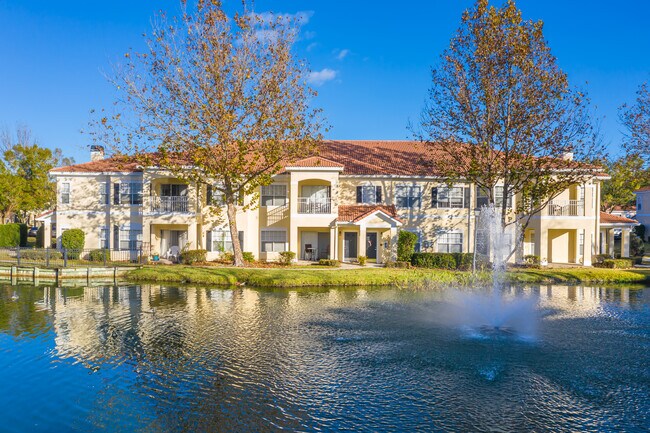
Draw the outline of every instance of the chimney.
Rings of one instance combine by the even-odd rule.
[[[91,162],[103,160],[105,156],[105,152],[103,147],[98,145],[91,145],[90,150],[91,150],[90,155]]]
[[[562,155],[562,159],[566,161],[572,161],[574,156],[573,152],[564,152]]]

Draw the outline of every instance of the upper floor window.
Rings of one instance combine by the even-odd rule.
[[[143,188],[143,184],[138,182],[124,182],[120,183],[114,183],[114,204],[128,204],[135,205],[142,204]]]
[[[261,230],[261,252],[282,252],[286,250],[286,242],[287,234],[285,230]]]
[[[504,187],[502,186],[495,186],[494,195],[495,202],[495,206],[498,208],[502,207],[504,198]],[[506,207],[511,208],[512,206],[512,194],[509,194],[507,198],[507,202]]]
[[[187,194],[187,185],[181,184],[162,184],[161,187],[161,196],[167,197],[171,197],[186,196]]]
[[[60,196],[61,204],[69,204],[70,202],[70,183],[62,183],[61,186],[61,194]]]
[[[488,190],[483,188],[477,187],[476,191],[477,193],[477,209],[488,205],[489,201]],[[503,196],[504,186],[495,186],[494,191],[494,201],[497,208],[501,207],[503,202]],[[512,193],[508,197],[507,207],[512,207]]]
[[[217,184],[213,185],[208,185],[206,193],[206,201],[207,205],[218,206],[224,206],[226,203],[226,198],[224,192],[220,189],[223,185]],[[235,200],[236,204],[243,205],[243,199],[239,193],[235,193]]]
[[[100,182],[99,187],[100,204],[104,205],[108,205],[109,203],[110,190],[109,183],[105,182]]]
[[[273,184],[275,185],[267,185],[261,187],[261,199],[260,206],[282,206],[286,205],[287,199],[287,186],[285,185]]]
[[[470,200],[470,192],[469,188],[457,187],[441,187],[432,189],[432,207],[437,208],[468,208]]]
[[[448,232],[450,233],[443,233],[438,236],[437,248],[438,252],[447,253],[462,253],[462,233]]]
[[[382,203],[382,186],[364,185],[366,186],[357,186],[356,191],[356,203],[373,204],[377,204]]]
[[[408,186],[402,185],[396,187],[395,197],[396,199],[396,206],[400,208],[421,208],[421,186]]]

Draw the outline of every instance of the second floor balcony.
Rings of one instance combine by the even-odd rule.
[[[556,216],[560,217],[567,216],[585,216],[585,211],[584,202],[581,200],[551,200],[547,207],[547,212],[548,216]]]
[[[298,197],[298,214],[328,214],[332,213],[332,206],[330,197]]]
[[[151,200],[151,211],[158,213],[184,213],[189,212],[189,196],[153,196]]]

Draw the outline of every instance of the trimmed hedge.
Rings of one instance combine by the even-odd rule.
[[[107,249],[98,249],[91,251],[88,253],[87,260],[90,261],[95,262],[99,262],[110,261],[110,251]]]
[[[329,259],[321,259],[318,261],[318,265],[324,266],[335,267],[339,267],[341,266],[341,262],[339,260]]]
[[[290,265],[296,257],[296,253],[291,251],[285,251],[279,253],[280,259],[279,258],[279,263],[283,265]]]
[[[61,242],[62,248],[70,250],[83,250],[85,242],[85,234],[83,230],[79,229],[70,229],[65,231],[64,231],[61,237]]]
[[[29,260],[33,260],[46,261],[47,257],[47,251],[45,250],[33,249],[35,250],[21,250],[20,254],[22,259]],[[49,260],[60,260],[64,257],[62,253],[56,250],[49,250]]]
[[[191,264],[206,262],[207,258],[207,250],[189,250],[187,251],[181,252],[179,259],[182,264],[193,265]]]
[[[385,265],[386,268],[409,268],[411,267],[411,263],[407,261],[387,261]]]
[[[633,259],[605,259],[600,263],[596,263],[592,266],[597,267],[613,269],[623,269],[632,268],[634,263]]]
[[[469,253],[414,253],[411,259],[411,263],[414,267],[425,268],[445,269],[450,270],[468,270],[472,268],[473,254]]]
[[[38,228],[36,237],[35,246],[38,248],[44,248],[45,246],[44,237],[45,233],[43,224]]]
[[[397,250],[397,261],[402,261],[407,262],[411,261],[411,257],[415,252],[415,246],[419,237],[414,233],[405,230],[401,230],[398,235]]]
[[[19,224],[11,223],[13,224],[8,224],[0,225],[0,247],[17,247],[21,245],[21,229]]]

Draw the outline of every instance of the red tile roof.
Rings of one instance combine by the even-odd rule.
[[[397,215],[396,209],[394,205],[340,205],[338,208],[338,221],[343,222],[357,222],[376,211],[380,211],[383,212],[399,222],[403,222]]]
[[[331,167],[342,168],[343,164],[334,161],[318,156],[314,156],[303,159],[297,161],[293,163],[287,165],[287,167],[308,167],[310,168],[315,167]]]
[[[76,173],[127,172],[138,172],[143,170],[136,163],[127,161],[123,158],[106,158],[106,159],[77,164],[69,166],[59,167],[52,169],[51,172]]]
[[[643,192],[650,191],[650,186],[646,186],[644,187],[643,187],[633,192]]]
[[[638,224],[637,220],[633,220],[625,217],[614,215],[600,211],[600,219],[601,223],[610,224]]]

